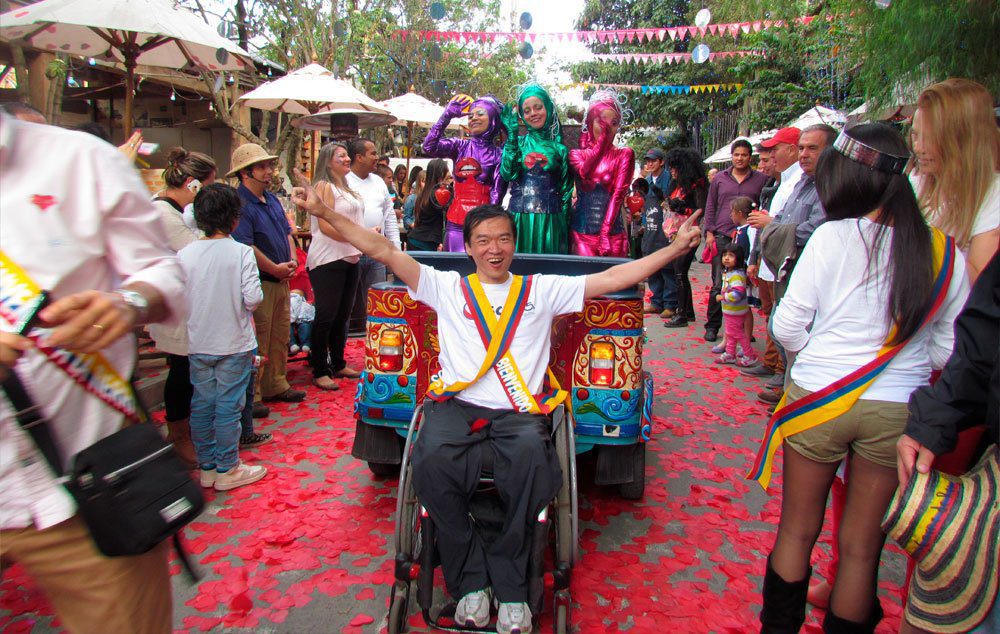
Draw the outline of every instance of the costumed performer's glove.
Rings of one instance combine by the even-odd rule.
[[[473,102],[472,98],[464,94],[460,94],[454,96],[449,102],[445,109],[444,114],[448,116],[451,119],[462,116],[464,112]]]
[[[517,136],[519,124],[518,120],[518,116],[510,104],[506,104],[502,109],[500,118],[503,126],[507,131],[509,139]]]

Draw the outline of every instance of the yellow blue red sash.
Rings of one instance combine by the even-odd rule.
[[[540,395],[532,395],[509,350],[513,338],[528,302],[533,278],[512,275],[511,285],[499,319],[495,315],[477,274],[462,279],[462,290],[476,326],[486,350],[485,357],[475,377],[467,382],[459,381],[447,386],[437,377],[427,391],[428,398],[439,401],[453,397],[480,379],[491,369],[495,371],[513,408],[521,412],[548,414],[564,400],[568,393],[559,389],[558,383],[549,370],[547,374],[548,384]]]
[[[884,344],[875,359],[828,386],[786,406],[787,393],[783,395],[770,419],[752,468],[745,478],[756,481],[766,490],[771,479],[774,454],[785,438],[819,426],[848,411],[906,344],[908,340],[893,345]],[[932,293],[932,303],[920,326],[924,327],[938,311],[947,295],[954,269],[955,253],[955,244],[952,238],[932,227],[932,241],[936,273]],[[894,328],[886,339],[892,340]]]
[[[36,327],[26,335],[45,356],[66,373],[70,378],[108,405],[134,421],[142,420],[143,416],[137,406],[135,394],[129,382],[120,376],[114,368],[100,353],[88,354],[73,352],[47,345],[46,340],[51,329]],[[0,316],[10,325],[22,324],[28,318],[28,314],[41,294],[41,289],[24,270],[0,249]]]

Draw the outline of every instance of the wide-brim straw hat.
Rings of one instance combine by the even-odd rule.
[[[917,561],[905,613],[906,620],[919,628],[947,634],[966,632],[980,624],[988,614],[997,598],[1000,558],[1000,450],[993,445],[972,471],[960,477],[951,477],[934,470],[926,474],[914,473],[906,488],[897,491],[882,523],[882,529]]]
[[[226,177],[231,177],[244,168],[259,162],[278,159],[278,156],[268,154],[259,144],[250,143],[239,146],[233,153],[231,159],[231,168]]]

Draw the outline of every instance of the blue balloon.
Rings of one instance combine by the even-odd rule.
[[[533,22],[532,15],[528,12],[523,12],[519,18],[519,23],[522,30],[527,30],[531,28]]]
[[[533,54],[533,47],[530,42],[525,42],[519,47],[519,52],[520,56],[524,59],[529,59]]]
[[[445,16],[445,8],[442,2],[433,2],[430,7],[430,15],[432,19],[437,20],[442,20]]]

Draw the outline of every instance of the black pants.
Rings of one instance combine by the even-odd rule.
[[[179,421],[189,418],[193,387],[191,383],[188,357],[184,355],[168,354],[167,358],[169,367],[164,386],[164,401],[166,420],[170,422]]]
[[[724,248],[732,244],[732,239],[728,236],[720,234],[715,234],[715,239],[718,251],[711,263],[712,271],[712,285],[708,300],[707,322],[705,327],[706,331],[713,330],[717,332],[720,330],[722,323],[722,310],[721,303],[716,300],[716,296],[721,293],[723,268],[721,260],[723,247]]]
[[[530,551],[531,528],[539,512],[556,494],[561,483],[561,472],[549,432],[549,422],[544,416],[478,407],[452,399],[438,403],[427,399],[424,403],[425,419],[412,454],[414,489],[437,526],[438,548],[448,591],[455,599],[491,585],[499,602],[528,602],[527,570]],[[491,544],[484,543],[470,521],[468,508],[479,478],[484,452],[495,451],[494,477],[506,514],[502,534]],[[470,433],[471,422],[483,417],[492,423],[475,433]]]
[[[689,277],[689,270],[695,256],[695,250],[691,250],[685,255],[671,263],[675,276],[677,291],[677,303],[676,314],[683,315],[687,320],[695,320],[693,305],[692,289]]]
[[[358,264],[338,260],[312,268],[308,272],[315,298],[315,307],[316,313],[312,331],[310,361],[314,378],[329,377],[346,366],[344,355],[347,337],[347,324],[354,304],[358,281]]]

